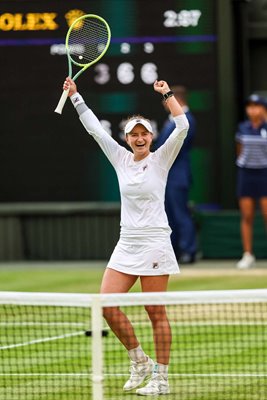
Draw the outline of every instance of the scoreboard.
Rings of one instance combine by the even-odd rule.
[[[195,187],[192,196],[195,201],[212,201],[213,194],[209,184],[216,156],[215,136],[217,121],[217,57],[216,0],[62,0],[10,0],[0,2],[1,88],[1,105],[2,111],[0,141],[0,176],[2,188],[0,201],[95,201],[118,200],[118,192],[115,174],[93,139],[87,135],[70,103],[66,104],[61,117],[53,112],[61,94],[63,82],[67,74],[67,58],[65,52],[64,39],[69,26],[80,15],[90,13],[100,15],[108,21],[112,35],[111,45],[104,57],[78,78],[77,85],[86,102],[94,111],[107,131],[124,146],[124,141],[122,132],[124,121],[132,113],[141,113],[152,121],[156,137],[167,115],[162,106],[160,96],[152,90],[155,79],[166,79],[170,85],[183,85],[187,87],[190,108],[197,120],[198,130],[192,157],[193,171],[197,171]]]

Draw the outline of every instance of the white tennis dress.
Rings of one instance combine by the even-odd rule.
[[[118,179],[121,197],[121,225],[120,238],[106,267],[125,273],[133,275],[143,275],[147,276],[171,274],[179,273],[179,269],[170,239],[171,230],[169,226],[164,206],[165,190],[168,172],[178,153],[186,136],[189,125],[185,115],[181,115],[174,118],[176,127],[165,143],[158,149],[140,161],[134,161],[134,156],[132,152],[119,145],[103,128],[95,115],[81,100],[81,96],[78,94],[80,104],[77,108],[82,123],[87,131],[96,140],[116,171]],[[73,95],[71,100],[75,105],[75,100]]]

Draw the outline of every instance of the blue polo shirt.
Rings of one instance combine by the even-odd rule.
[[[236,161],[237,166],[245,168],[250,168],[254,169],[267,168],[267,124],[266,122],[257,128],[254,128],[249,120],[239,123],[237,134],[236,132],[236,141],[242,145],[242,150]]]

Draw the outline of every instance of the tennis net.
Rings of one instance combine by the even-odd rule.
[[[165,305],[172,332],[172,340],[169,369],[170,394],[166,395],[167,399],[200,400],[262,400],[267,398],[267,290],[261,290],[215,291],[152,293],[136,293],[103,295],[7,292],[0,292],[0,400],[71,400],[121,400],[127,398],[131,400],[138,398],[135,391],[124,392],[123,387],[129,376],[129,358],[127,352],[104,321],[102,315],[103,309],[112,311],[118,306],[128,317],[144,350],[152,359],[156,360],[151,324],[146,311],[147,306]]]

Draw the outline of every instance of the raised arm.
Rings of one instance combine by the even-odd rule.
[[[174,96],[169,86],[166,81],[161,81],[154,82],[154,90],[162,95],[165,101],[174,120],[175,124],[175,128],[169,137],[163,145],[156,150],[158,161],[162,166],[164,168],[169,169],[173,163],[179,152],[182,146],[188,130],[189,124],[187,119],[182,108],[177,100]]]
[[[126,149],[118,144],[104,129],[96,116],[91,109],[88,108],[83,99],[81,95],[78,93],[76,83],[69,77],[67,77],[63,85],[63,89],[65,90],[69,89],[69,96],[80,117],[80,120],[89,134],[95,139],[111,163],[115,166],[119,160],[123,155],[126,151]]]
[[[184,114],[184,112],[174,95],[166,81],[161,80],[159,81],[155,81],[154,86],[154,90],[162,95],[164,98],[171,114],[174,117]]]

